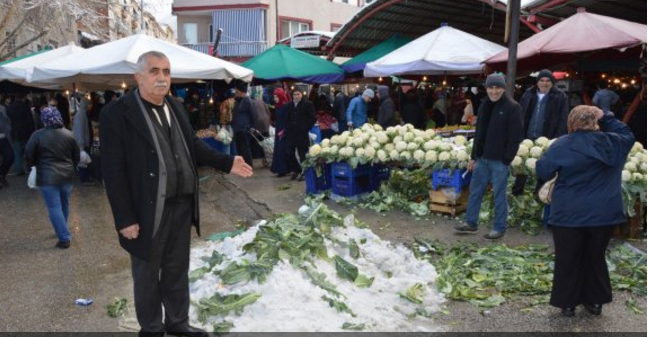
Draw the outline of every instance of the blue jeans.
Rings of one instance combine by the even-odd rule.
[[[65,184],[39,186],[39,188],[47,206],[50,220],[58,237],[59,241],[68,242],[71,240],[71,235],[68,229],[69,201],[73,185],[71,183]]]
[[[509,167],[498,160],[494,160],[478,159],[473,170],[470,186],[470,191],[466,216],[466,220],[469,226],[477,227],[482,200],[489,182],[492,183],[494,199],[495,216],[493,226],[494,230],[501,233],[505,232],[507,228],[507,216],[508,210],[506,190],[507,188],[507,180],[509,173]]]

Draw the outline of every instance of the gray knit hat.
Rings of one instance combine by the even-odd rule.
[[[506,88],[505,77],[499,74],[492,74],[488,76],[487,76],[486,80],[485,85],[486,88],[491,87],[495,87]]]
[[[373,90],[369,89],[367,89],[363,92],[362,96],[365,96],[370,98],[373,99],[375,95]]]
[[[542,78],[549,78],[551,82],[555,84],[555,79],[551,70],[546,69],[542,69],[544,70],[539,71],[537,78],[537,82],[538,81]]]

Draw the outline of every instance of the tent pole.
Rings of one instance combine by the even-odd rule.
[[[508,47],[509,55],[507,67],[506,82],[507,87],[506,92],[510,97],[514,97],[514,93],[516,74],[517,53],[519,36],[520,12],[520,0],[511,0],[507,3],[510,8],[511,17],[510,24],[509,46]]]

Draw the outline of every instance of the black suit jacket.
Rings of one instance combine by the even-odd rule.
[[[286,130],[286,137],[287,141],[296,145],[297,146],[303,146],[308,147],[310,143],[308,132],[313,126],[317,120],[315,113],[314,105],[309,101],[303,99],[296,105],[292,102],[286,104],[286,113],[288,118],[288,122]]]
[[[120,245],[131,254],[142,259],[147,259],[150,251],[152,240],[164,209],[164,194],[166,174],[161,154],[151,126],[151,121],[138,99],[139,90],[133,91],[112,104],[106,106],[101,116],[101,160],[107,195],[111,206],[117,231],[137,223],[140,227],[139,238],[129,241],[119,234]],[[195,135],[185,111],[170,95],[166,100],[172,109],[172,124],[176,123],[181,130],[194,170],[198,164],[206,164],[224,172],[230,172],[233,164],[233,157],[222,154],[210,147]],[[196,171],[193,222],[200,236],[198,205],[198,175]]]

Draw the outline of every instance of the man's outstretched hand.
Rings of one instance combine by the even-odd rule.
[[[232,168],[230,172],[230,174],[234,174],[243,177],[248,177],[252,176],[253,172],[253,171],[252,167],[247,164],[241,156],[235,156]]]

